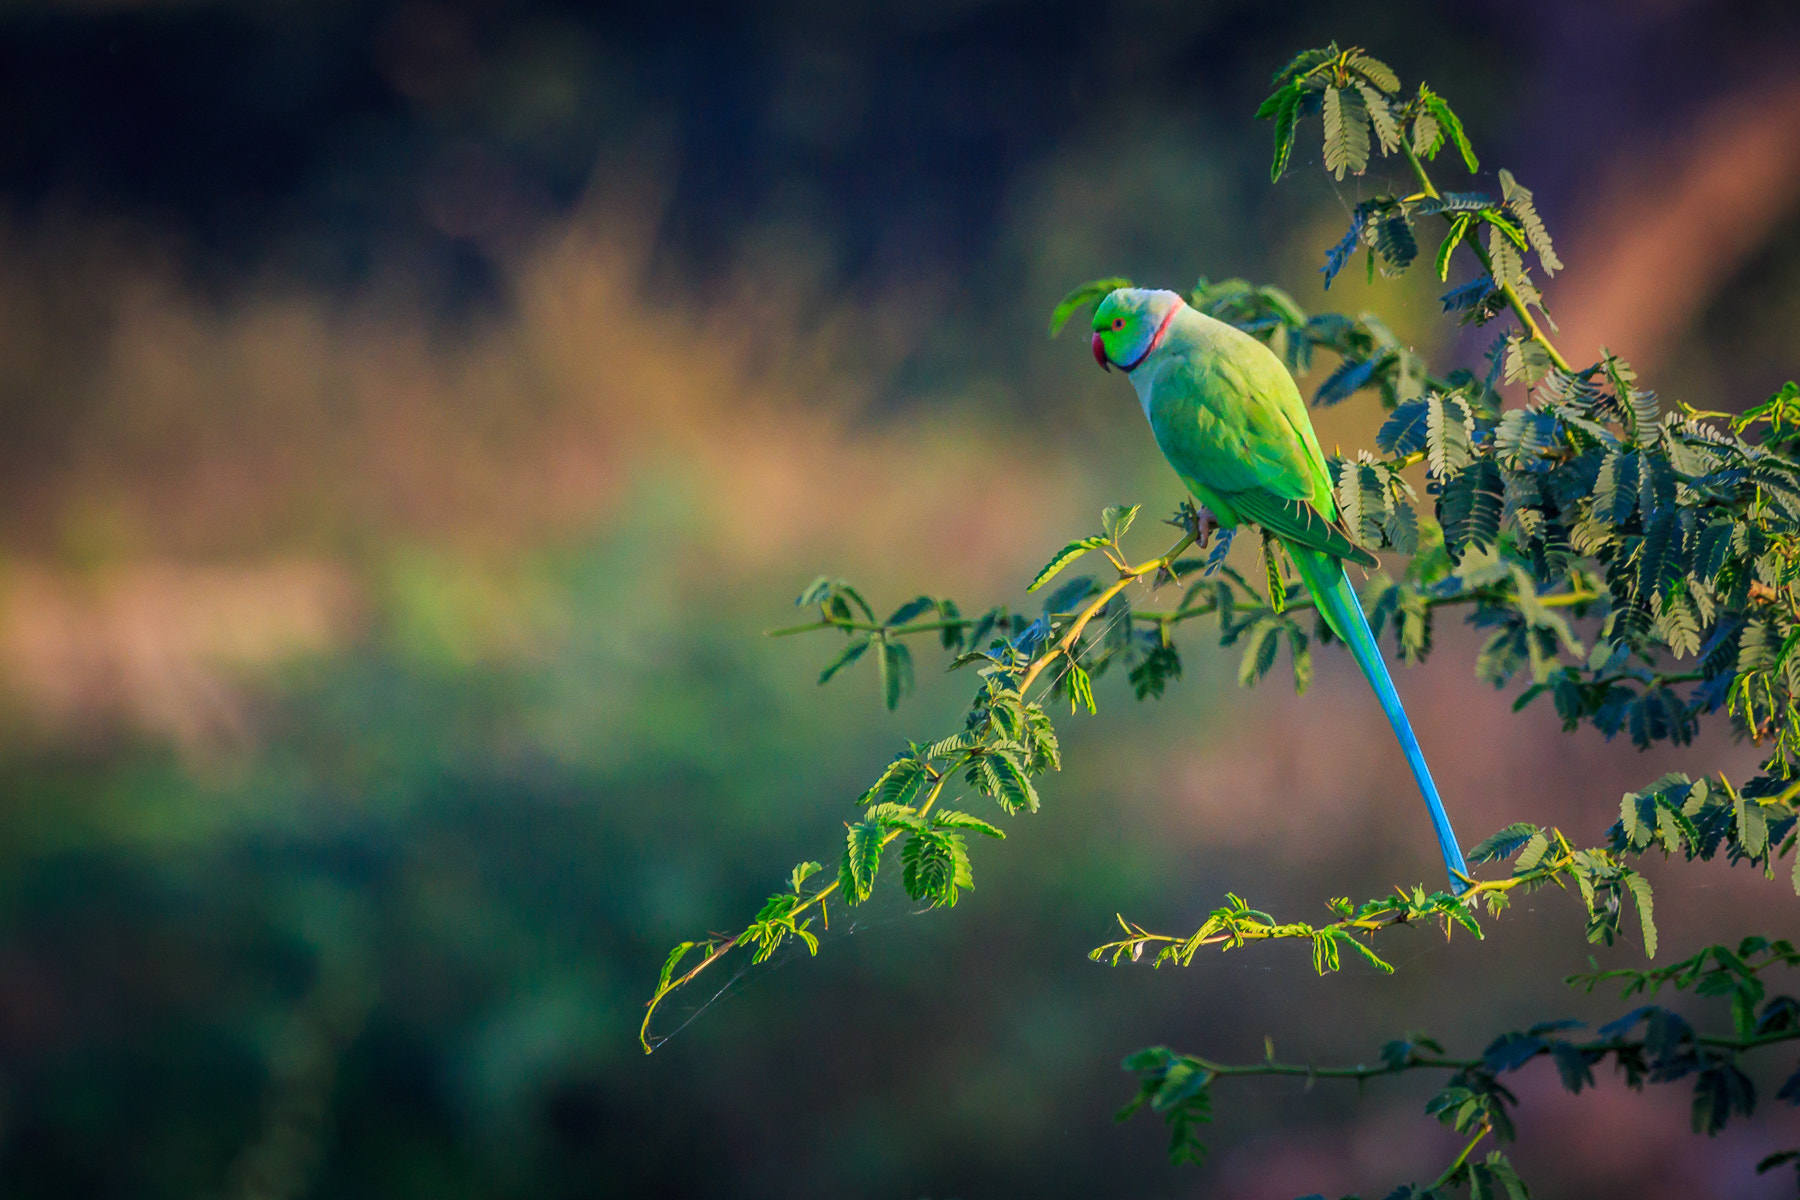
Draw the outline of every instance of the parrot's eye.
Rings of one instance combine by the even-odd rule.
[[[1113,320],[1111,328],[1115,331],[1121,331],[1125,326],[1125,318],[1118,317]]]

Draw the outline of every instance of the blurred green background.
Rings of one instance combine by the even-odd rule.
[[[1430,836],[1390,738],[1349,662],[1325,654],[1313,692],[1235,688],[1235,656],[1188,634],[1185,682],[1150,706],[1106,678],[1098,717],[1070,721],[1042,812],[976,852],[977,889],[950,911],[917,916],[891,891],[834,917],[826,945],[677,997],[653,1058],[634,1042],[642,1004],[671,943],[743,924],[796,860],[834,856],[852,800],[904,739],[947,732],[972,686],[923,655],[917,696],[889,715],[866,663],[823,690],[812,682],[833,643],[762,639],[817,572],[849,576],[885,611],[923,589],[975,609],[1010,601],[1046,556],[1117,501],[1168,511],[1180,497],[1120,379],[1096,372],[1079,337],[1043,338],[1047,310],[1073,282],[1113,272],[1172,286],[1241,273],[1324,307],[1316,265],[1374,179],[1329,182],[1307,137],[1283,186],[1267,182],[1267,127],[1249,119],[1275,65],[1331,37],[1360,44],[1453,99],[1485,159],[1531,185],[1570,268],[1546,289],[1572,358],[1619,350],[1659,389],[1705,408],[1744,408],[1792,376],[1800,287],[1800,20],[1789,3],[977,3],[682,5],[14,0],[0,20],[0,974],[0,1189],[7,1197],[1295,1197],[1435,1176],[1452,1143],[1419,1113],[1426,1080],[1338,1090],[1253,1080],[1231,1089],[1202,1169],[1168,1167],[1158,1126],[1109,1120],[1131,1089],[1118,1058],[1158,1041],[1216,1057],[1360,1059],[1409,1028],[1460,1043],[1545,1016],[1611,1017],[1622,1005],[1559,987],[1588,955],[1574,898],[1538,894],[1475,942],[1396,932],[1397,975],[1314,976],[1304,951],[1266,947],[1159,973],[1087,962],[1119,911],[1156,929],[1188,929],[1230,889],[1292,916],[1433,876]],[[1523,818],[1598,839],[1624,790],[1671,768],[1744,772],[1757,756],[1716,733],[1680,753],[1572,737],[1472,680],[1473,632],[1441,624],[1436,658],[1399,680],[1466,841]],[[1563,1096],[1543,1063],[1523,1073],[1518,1166],[1548,1194],[1727,1197],[1781,1194],[1750,1165],[1785,1143],[1780,1114],[1710,1141],[1688,1136],[1685,1094]],[[1797,908],[1783,888],[1717,864],[1653,870],[1669,958],[1717,936],[1793,931]],[[1402,281],[1340,281],[1330,304],[1374,311],[1442,366],[1476,362],[1485,339],[1457,336],[1422,269]],[[1370,446],[1379,417],[1368,397],[1318,415],[1325,445]]]

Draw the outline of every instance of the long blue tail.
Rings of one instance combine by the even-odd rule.
[[[1454,893],[1459,894],[1467,888],[1468,868],[1426,763],[1359,600],[1346,575],[1341,561],[1324,553],[1288,544],[1285,548],[1335,634],[1349,646],[1389,720],[1426,803]]]

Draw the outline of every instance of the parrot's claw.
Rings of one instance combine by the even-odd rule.
[[[1191,533],[1196,547],[1204,549],[1220,527],[1215,517],[1206,507],[1196,505],[1189,501],[1183,501],[1175,517],[1164,523]],[[1152,585],[1154,589],[1170,582],[1180,583],[1179,578],[1168,563],[1159,567]]]
[[[1205,548],[1219,524],[1208,508],[1184,500],[1174,518],[1165,523],[1193,534],[1195,538],[1195,545],[1200,548]]]

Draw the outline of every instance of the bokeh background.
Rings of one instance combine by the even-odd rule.
[[[1436,875],[1426,820],[1353,666],[1331,653],[1302,700],[1280,679],[1241,693],[1232,655],[1188,634],[1186,681],[1149,706],[1106,678],[1100,716],[1071,721],[1043,811],[977,851],[978,888],[951,911],[916,916],[892,891],[835,920],[822,953],[708,981],[671,1005],[657,1055],[635,1045],[641,1006],[671,943],[743,923],[798,859],[833,857],[854,795],[903,740],[953,728],[971,684],[924,651],[916,697],[883,712],[868,664],[816,688],[831,643],[762,639],[815,573],[844,574],[888,609],[919,591],[1019,605],[1030,572],[1113,501],[1167,511],[1179,498],[1120,379],[1095,371],[1080,338],[1044,339],[1047,310],[1073,282],[1112,272],[1176,286],[1240,273],[1324,306],[1316,266],[1373,180],[1328,181],[1308,133],[1287,183],[1267,182],[1268,127],[1250,121],[1272,67],[1330,37],[1359,43],[1453,99],[1485,158],[1533,187],[1569,270],[1546,288],[1572,358],[1621,351],[1668,397],[1736,410],[1793,376],[1800,314],[1800,19],[1790,3],[979,2],[582,5],[541,0],[14,0],[0,9],[0,1183],[7,1197],[1289,1197],[1431,1179],[1454,1151],[1412,1079],[1350,1089],[1253,1080],[1227,1090],[1206,1166],[1170,1168],[1158,1125],[1109,1119],[1131,1090],[1118,1058],[1154,1042],[1223,1057],[1361,1060],[1402,1030],[1426,1029],[1458,1048],[1539,1017],[1612,1017],[1624,1003],[1563,990],[1567,971],[1642,962],[1641,947],[1588,948],[1573,897],[1536,895],[1475,941],[1400,930],[1385,947],[1403,969],[1315,978],[1304,950],[1265,947],[1156,973],[1087,962],[1119,911],[1156,929],[1187,930],[1230,889],[1295,917]],[[1677,753],[1571,736],[1471,678],[1475,634],[1442,622],[1435,658],[1400,681],[1466,841],[1523,818],[1598,839],[1624,790],[1669,769],[1747,771],[1756,755],[1715,732]],[[1685,1092],[1564,1097],[1543,1063],[1522,1073],[1519,1166],[1547,1195],[1737,1197],[1785,1194],[1751,1164],[1796,1139],[1791,1109],[1766,1108],[1712,1141],[1688,1135]],[[1785,886],[1717,865],[1654,869],[1667,957],[1723,933],[1793,933],[1800,907]],[[1400,281],[1341,281],[1333,305],[1375,311],[1442,366],[1474,362],[1422,270]],[[1369,446],[1380,415],[1367,397],[1319,416],[1326,445]]]

